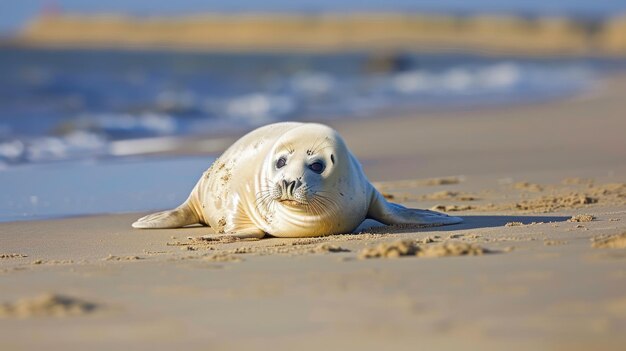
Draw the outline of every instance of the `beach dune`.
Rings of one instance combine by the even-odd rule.
[[[221,51],[367,51],[456,51],[526,56],[563,55],[614,56],[623,57],[626,53],[626,18],[618,17],[601,20],[582,20],[564,17],[541,17],[531,18],[509,15],[473,15],[461,16],[422,14],[380,13],[326,14],[315,15],[250,13],[246,14],[221,14],[217,13],[175,17],[136,17],[121,15],[84,15],[68,14],[40,16],[28,24],[15,39],[20,45],[63,47],[114,47],[169,48]]]

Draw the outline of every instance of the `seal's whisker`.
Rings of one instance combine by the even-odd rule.
[[[329,197],[322,195],[318,195],[315,197],[315,201],[322,205],[323,207],[327,207],[329,212],[333,213],[333,214],[337,213],[340,207],[338,203],[333,199]]]
[[[320,216],[321,212],[320,213],[320,208],[317,202],[312,202],[311,204],[314,216]]]
[[[316,138],[314,142],[308,150],[307,148],[307,154],[309,155],[313,154],[313,153],[319,142],[320,138],[318,138],[320,137]]]
[[[255,201],[255,209],[260,212],[264,212],[265,211],[261,211],[265,209],[269,210],[268,205],[275,197],[274,192],[273,194],[273,189],[269,189],[264,191],[263,190],[258,192]]]
[[[328,146],[321,147],[315,150],[315,154],[316,153],[327,148],[330,148],[334,146],[330,145],[326,145]]]
[[[271,195],[269,194],[264,194],[264,195],[257,197],[255,201],[258,204],[260,204],[264,202],[268,199],[269,199]]]
[[[324,137],[313,149],[313,153],[316,153],[323,149],[333,145],[329,145],[327,144],[331,141],[328,137]],[[321,147],[325,145],[327,145],[323,148]]]
[[[260,204],[264,203],[265,202],[269,199],[270,199],[272,195],[269,193],[267,193],[260,196],[259,196],[255,199],[255,203]]]

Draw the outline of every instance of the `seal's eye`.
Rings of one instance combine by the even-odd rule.
[[[280,169],[281,168],[285,166],[286,164],[286,159],[283,157],[281,157],[281,159],[280,157],[276,163],[276,168]]]
[[[324,171],[325,168],[323,163],[319,162],[314,162],[308,167],[314,172],[320,174]]]

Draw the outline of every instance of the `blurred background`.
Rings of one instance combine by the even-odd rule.
[[[0,3],[0,221],[122,211],[140,211],[177,205],[212,159],[205,155],[218,153],[243,132],[267,123],[289,120],[314,121],[355,120],[401,114],[543,102],[591,90],[607,76],[626,69],[626,2],[615,0],[581,1],[536,0],[342,1],[321,0],[209,1],[192,0],[148,1],[23,0]]]

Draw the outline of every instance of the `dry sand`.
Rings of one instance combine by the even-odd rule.
[[[402,226],[366,228],[376,223],[365,223],[358,234],[302,239],[266,239],[254,241],[212,241],[202,237],[212,232],[206,227],[165,230],[131,230],[130,223],[142,214],[108,215],[57,220],[0,224],[0,338],[3,350],[32,349],[147,350],[181,348],[192,350],[253,349],[291,350],[344,349],[461,349],[465,350],[622,349],[626,342],[626,261],[624,234],[626,230],[626,117],[626,78],[616,77],[589,94],[546,104],[385,118],[335,124],[364,165],[366,173],[389,198],[413,207],[455,209],[466,221],[456,226],[429,228]]]

